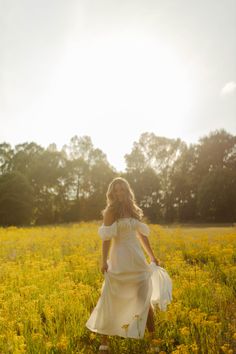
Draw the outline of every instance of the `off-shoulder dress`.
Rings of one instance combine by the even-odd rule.
[[[109,226],[103,224],[98,228],[98,233],[102,240],[112,240],[108,261],[108,271],[104,273],[104,279],[101,290],[101,295],[86,324],[87,328],[94,332],[109,335],[117,335],[122,337],[139,338],[143,338],[145,330],[149,308],[158,305],[161,311],[165,311],[167,305],[172,301],[172,283],[168,274],[165,269],[152,263],[147,262],[140,243],[137,237],[137,232],[149,237],[150,230],[147,224],[143,223],[137,219],[132,218],[121,218],[117,220]]]

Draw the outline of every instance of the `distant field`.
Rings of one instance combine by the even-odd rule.
[[[96,353],[101,339],[84,326],[99,297],[103,276],[100,272],[101,241],[97,233],[98,222],[45,227],[17,228],[0,228],[0,354],[37,353]],[[156,255],[162,262],[162,266],[166,268],[173,281],[173,300],[166,312],[156,311],[156,342],[160,348],[160,353],[199,353],[203,354],[236,353],[236,227],[188,227],[150,225],[151,231],[150,240]],[[130,353],[149,353],[149,340],[146,332],[144,339],[139,340],[114,338],[111,340],[112,354]]]

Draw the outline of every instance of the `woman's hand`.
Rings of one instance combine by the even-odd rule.
[[[160,259],[154,258],[152,258],[149,260],[159,266],[161,266],[161,262]]]
[[[108,267],[108,266],[107,262],[103,262],[101,267],[101,271],[104,275],[105,270],[107,273]]]

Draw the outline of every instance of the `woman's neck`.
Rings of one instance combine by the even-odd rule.
[[[126,217],[128,218],[131,217],[131,216],[128,210],[122,210],[120,214],[120,218],[121,217],[127,218]]]

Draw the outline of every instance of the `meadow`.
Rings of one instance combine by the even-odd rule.
[[[102,243],[97,232],[100,222],[85,222],[63,225],[21,228],[14,227],[0,228],[0,354],[13,354],[27,353],[38,354],[51,353],[97,353],[100,342],[100,337],[86,328],[85,324],[100,295],[101,286],[104,278],[100,271],[101,249]],[[166,312],[155,310],[155,343],[159,346],[161,354],[168,353],[176,354],[185,353],[214,354],[221,353],[236,354],[236,227],[166,227],[151,224],[150,241],[156,255],[171,277],[173,284],[173,299]],[[150,339],[146,330],[144,339],[137,340],[115,337],[111,339],[111,349],[114,354],[133,353],[150,353]]]

